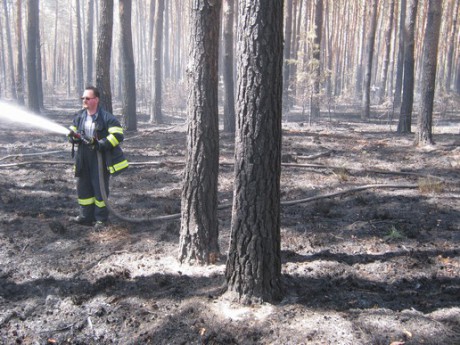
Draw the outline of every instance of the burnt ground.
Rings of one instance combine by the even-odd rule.
[[[68,220],[77,210],[70,146],[62,136],[24,128],[11,128],[1,123],[0,153],[0,344],[389,344],[460,344],[460,178],[459,117],[436,118],[434,130],[435,146],[423,149],[413,147],[413,135],[399,136],[394,133],[395,124],[379,118],[363,124],[357,116],[341,114],[309,125],[296,114],[284,120],[282,187],[282,201],[307,200],[282,207],[282,269],[285,297],[280,303],[245,306],[228,301],[220,296],[230,232],[230,209],[219,210],[221,251],[224,259],[211,266],[180,265],[177,260],[180,220],[131,223],[112,217],[110,226],[102,232],[94,232],[92,228],[73,224]],[[149,125],[147,116],[139,114],[139,132],[127,134],[123,147],[132,165],[127,172],[111,180],[111,199],[115,209],[125,216],[141,218],[180,213],[180,196],[185,144],[185,125],[182,117],[169,117],[169,125]],[[233,167],[233,138],[222,134],[219,202],[231,202]],[[43,114],[66,126],[71,122],[70,109],[56,108]],[[390,183],[394,188],[356,188]],[[340,192],[334,196],[312,200],[307,198]]]

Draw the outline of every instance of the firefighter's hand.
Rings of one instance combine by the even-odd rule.
[[[105,150],[105,140],[95,140],[95,146],[96,150],[100,151],[101,152]]]
[[[82,139],[69,134],[68,137],[68,141],[72,144],[78,144],[82,142]]]

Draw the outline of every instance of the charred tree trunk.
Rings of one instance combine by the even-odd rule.
[[[418,0],[411,0],[408,18],[405,25],[404,52],[404,64],[402,101],[397,132],[400,133],[411,133],[412,113],[413,107],[414,85],[415,63],[414,53],[415,35],[415,27],[418,3]]]
[[[238,52],[237,125],[235,147],[235,176],[231,231],[231,240],[225,274],[226,280],[227,294],[244,303],[265,301],[270,302],[279,300],[282,296],[280,238],[280,191],[281,145],[282,91],[283,40],[283,0],[241,0],[240,5],[238,32]]]
[[[133,49],[131,25],[132,4],[132,0],[119,0],[120,30],[121,42],[123,83],[122,87],[123,107],[122,111],[124,123],[128,131],[137,131],[136,99],[136,93],[135,70]]]
[[[438,49],[442,10],[442,1],[436,0],[428,0],[428,15],[424,39],[421,87],[421,107],[418,119],[417,131],[415,141],[416,145],[422,146],[434,144],[432,137],[432,116],[436,82],[436,76]]]
[[[101,8],[100,19],[100,26],[98,32],[98,41],[96,65],[96,85],[100,92],[100,105],[112,114],[112,98],[110,76],[111,55],[113,22],[113,0],[101,0],[100,3]]]
[[[218,59],[220,7],[220,0],[191,0],[189,61],[187,73],[188,79],[188,118],[186,162],[184,182],[181,201],[181,212],[180,251],[179,258],[180,262],[214,263],[219,254],[218,235],[217,202],[217,188],[219,161],[218,99],[217,95],[218,85]]]
[[[455,45],[454,38],[456,36],[457,30],[458,13],[460,0],[455,0],[452,15],[453,16],[452,23],[451,31],[449,37],[449,38],[446,67],[446,73],[445,88],[447,92],[450,92],[451,88],[452,77],[453,63],[454,49]]]

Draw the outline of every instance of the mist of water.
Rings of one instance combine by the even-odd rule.
[[[59,124],[50,120],[27,111],[19,107],[15,106],[9,104],[4,102],[0,102],[0,122],[7,122],[17,124],[22,126],[26,128],[36,128],[41,129],[48,132],[56,133],[66,135],[69,133],[69,129]]]

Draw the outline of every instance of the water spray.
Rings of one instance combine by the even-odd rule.
[[[20,125],[24,127],[35,128],[39,128],[48,132],[56,133],[58,134],[69,135],[70,130],[67,128],[48,119],[32,113],[28,111],[17,106],[12,105],[4,102],[0,102],[0,122],[4,121],[10,123],[14,123]]]

